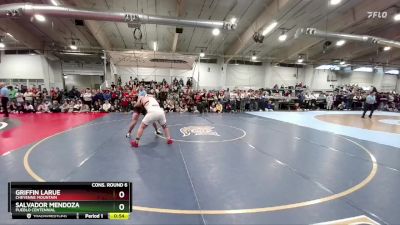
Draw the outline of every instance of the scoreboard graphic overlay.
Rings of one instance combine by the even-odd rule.
[[[132,182],[8,182],[9,196],[8,209],[11,214],[13,219],[114,219],[118,220],[127,219],[132,211]]]

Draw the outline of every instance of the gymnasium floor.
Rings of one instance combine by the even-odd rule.
[[[332,224],[400,224],[400,196],[398,192],[400,185],[400,114],[378,112],[372,120],[359,118],[361,112],[256,112],[249,114],[167,114],[169,126],[176,142],[169,146],[162,137],[156,136],[150,126],[146,131],[139,149],[132,149],[124,136],[130,119],[130,114],[84,114],[76,115],[56,114],[46,115],[42,114],[13,116],[7,121],[0,119],[0,155],[0,187],[6,187],[8,181],[133,181],[134,210],[130,221],[85,221],[85,224],[310,224],[328,222]],[[0,224],[27,224],[29,221],[11,220],[7,212],[7,188],[0,188]],[[39,220],[29,224],[55,224],[55,221]],[[82,221],[56,221],[57,224],[81,224]]]

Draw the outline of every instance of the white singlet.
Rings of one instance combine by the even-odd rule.
[[[143,123],[146,125],[148,125],[156,121],[158,121],[161,126],[162,124],[162,126],[166,124],[166,120],[164,111],[163,110],[159,105],[159,104],[156,99],[152,97],[146,96],[147,100],[142,100],[142,103],[147,111],[147,113],[143,119],[142,122]]]

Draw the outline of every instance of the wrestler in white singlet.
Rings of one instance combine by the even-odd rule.
[[[153,122],[158,121],[161,126],[165,125],[166,123],[166,119],[165,114],[163,110],[159,105],[159,104],[155,98],[148,96],[141,98],[140,100],[144,107],[147,111],[147,113],[143,119],[142,122],[143,123],[146,125],[148,125],[152,123]]]

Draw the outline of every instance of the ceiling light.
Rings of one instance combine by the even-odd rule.
[[[66,79],[69,77],[66,75],[63,76],[65,80]]]
[[[157,42],[155,40],[153,43],[153,50],[156,51],[157,51]]]
[[[393,19],[396,21],[400,21],[400,13],[398,13],[394,15]]]
[[[345,63],[344,59],[343,61],[342,59],[339,64],[342,65],[346,64]]]
[[[258,60],[257,59],[257,57],[254,52],[251,59],[252,59],[252,61]]]
[[[283,31],[281,35],[280,35],[278,39],[280,40],[278,41],[284,42],[287,38],[287,34]]]
[[[72,50],[77,50],[77,45],[76,47],[75,41],[72,41],[70,47]]]
[[[339,67],[335,65],[321,65],[317,67],[314,69],[323,70],[340,70],[340,67]]]
[[[340,40],[336,42],[336,46],[340,46],[339,47],[344,45],[346,42],[345,40]]]
[[[61,52],[58,54],[69,55],[73,55],[86,56],[90,56],[95,55],[91,53],[77,52]]]
[[[201,50],[200,57],[203,57],[201,58],[205,57],[205,52],[204,54],[203,50]]]
[[[341,3],[342,0],[330,0],[330,5],[337,5],[337,4]]]
[[[212,30],[212,34],[215,36],[218,36],[220,34],[220,30],[217,28],[216,28]]]
[[[373,72],[373,68],[371,67],[360,67],[355,69],[354,70],[354,71],[359,72]]]
[[[299,63],[303,63],[304,62],[304,58],[303,55],[299,55],[298,58],[297,62]]]
[[[232,17],[230,21],[232,24],[236,24],[237,20],[238,19],[234,17],[233,18]]]
[[[384,72],[387,74],[398,75],[399,74],[399,70],[389,70]]]
[[[5,44],[1,42],[0,43],[0,48],[5,48]]]
[[[388,51],[392,48],[390,46],[386,46],[382,49],[385,51]]]
[[[51,3],[56,6],[58,6],[58,2],[55,0],[51,0]]]
[[[11,36],[11,34],[7,32],[6,35],[8,35],[10,37],[14,38],[12,34]]]
[[[36,15],[34,16],[37,21],[42,22],[46,21],[46,18],[42,15],[38,14],[34,14]]]
[[[263,37],[264,36],[271,32],[278,24],[276,21],[274,21],[266,27],[262,33]]]

